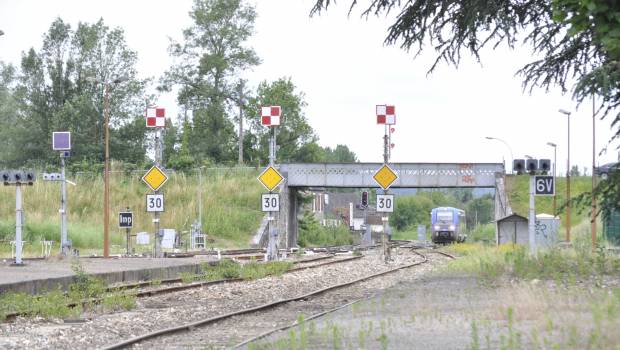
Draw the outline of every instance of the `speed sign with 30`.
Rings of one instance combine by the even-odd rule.
[[[279,194],[276,194],[270,193],[268,194],[262,194],[261,199],[261,201],[262,211],[267,212],[279,212],[280,207],[279,206]]]
[[[146,211],[149,212],[163,212],[164,210],[164,195],[162,194],[147,194],[146,197]]]
[[[376,210],[378,212],[393,212],[394,208],[394,195],[378,194],[377,193]]]

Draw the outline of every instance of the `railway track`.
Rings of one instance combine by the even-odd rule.
[[[158,280],[156,284],[154,281],[143,281],[105,288],[107,292],[126,290],[138,290],[134,292],[129,293],[138,298],[142,298],[188,290],[229,283],[242,282],[247,280],[242,278],[234,278],[209,281],[202,281],[190,283],[184,283],[182,278],[174,278],[172,279]],[[294,261],[295,267],[288,270],[284,273],[291,273],[303,270],[317,268],[329,265],[342,263],[360,259],[362,256],[356,256],[344,258],[339,258],[335,255],[329,255],[309,259]],[[27,316],[29,312],[6,313],[4,322],[11,322],[20,316]],[[91,299],[83,301],[82,305],[101,303],[102,299]],[[163,284],[165,285],[176,284],[176,285],[160,288],[154,287],[155,284],[159,285]],[[76,307],[77,303],[70,303],[68,307]],[[325,262],[328,258],[333,260]]]
[[[188,323],[147,333],[104,347],[106,350],[126,348],[135,344],[141,344],[136,348],[164,348],[168,349],[181,348],[192,348],[199,345],[192,342],[198,339],[209,339],[212,329],[208,327],[214,327],[258,331],[263,329],[255,325],[267,319],[265,328],[267,332],[260,333],[259,337],[271,333],[274,328],[272,321],[279,322],[284,322],[289,326],[295,322],[298,313],[306,313],[314,315],[321,315],[339,308],[346,304],[369,297],[367,288],[361,288],[362,283],[403,270],[428,263],[429,259],[427,255],[417,252],[412,249],[412,253],[418,256],[416,261],[361,277],[342,283],[324,287],[292,297],[269,302],[239,310],[201,319]],[[236,342],[239,347],[256,338],[250,338],[240,343]],[[452,258],[451,255],[441,252],[431,251]],[[215,346],[229,346],[231,344],[216,344]]]

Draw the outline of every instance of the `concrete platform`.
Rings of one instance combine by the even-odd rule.
[[[201,263],[218,260],[216,256],[198,255],[193,257],[179,258],[140,258],[136,257],[126,258],[52,258],[45,260],[24,260],[24,266],[12,266],[13,259],[0,260],[0,293],[8,291],[23,292],[35,294],[59,288],[66,290],[73,281],[75,274],[72,268],[72,264],[79,264],[87,274],[103,279],[107,284],[154,279],[165,279],[178,277],[181,272],[199,273]]]

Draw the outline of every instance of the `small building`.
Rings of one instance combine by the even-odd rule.
[[[520,215],[514,213],[496,221],[496,241],[497,245],[510,243],[528,245],[529,240],[528,223],[528,219]]]
[[[525,217],[514,213],[496,221],[496,233],[497,231],[496,241],[498,245],[502,244],[511,243],[525,245],[529,245],[529,228],[528,226],[529,220]],[[536,214],[535,233],[535,243],[537,248],[551,248],[558,242],[558,232],[560,223],[559,218],[548,214]]]

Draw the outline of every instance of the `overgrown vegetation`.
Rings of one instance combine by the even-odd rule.
[[[608,255],[605,249],[599,249],[593,252],[585,247],[578,249],[559,249],[541,250],[534,254],[530,254],[527,247],[509,244],[496,247],[483,246],[479,244],[462,244],[450,246],[446,249],[458,254],[461,258],[446,265],[446,271],[456,273],[464,273],[476,275],[485,283],[497,283],[504,278],[533,279],[547,279],[567,283],[583,280],[596,279],[606,275],[620,276],[620,258]]]
[[[303,217],[299,222],[299,230],[298,243],[300,247],[323,246],[346,245],[353,243],[353,237],[348,228],[344,226],[328,227],[322,226],[310,211],[306,211]]]
[[[201,264],[201,273],[197,274],[186,273],[182,273],[181,277],[184,283],[199,281],[210,281],[241,278],[248,280],[258,279],[268,276],[279,276],[286,272],[293,266],[291,262],[279,261],[272,261],[264,263],[260,263],[253,261],[244,264],[240,264],[230,259],[223,259],[216,265],[212,266],[206,263]]]
[[[4,320],[8,314],[19,313],[29,317],[59,318],[78,317],[83,311],[90,310],[97,311],[97,307],[102,311],[129,310],[135,307],[135,296],[130,293],[122,292],[118,290],[108,291],[103,281],[86,274],[79,263],[73,263],[72,268],[75,274],[74,281],[69,287],[68,292],[64,292],[59,289],[38,295],[34,295],[23,293],[8,292],[0,295],[0,320]]]
[[[202,213],[203,231],[220,246],[245,246],[259,225],[262,214],[259,205],[261,186],[256,178],[260,171],[252,168],[208,168],[202,170],[202,185],[196,170],[185,173],[168,173],[170,178],[165,185],[166,198],[165,212],[161,213],[162,227],[173,228],[178,232],[188,231],[190,226],[198,217],[199,199],[197,194],[202,193]],[[78,186],[68,186],[68,235],[77,249],[101,249],[103,237],[101,222],[103,210],[103,180],[99,174],[81,173],[69,176]],[[27,253],[40,254],[39,240],[55,240],[53,251],[57,249],[60,238],[60,218],[57,211],[59,204],[59,187],[57,183],[37,180],[34,185],[22,190],[26,224],[24,231]],[[113,163],[113,171],[111,175],[110,220],[112,252],[125,252],[125,231],[118,228],[116,212],[129,207],[134,213],[133,232],[153,231],[152,216],[145,212],[144,196],[149,190],[141,180],[143,170],[127,173],[122,170],[122,164]],[[0,195],[10,200],[0,201],[0,225],[0,239],[14,240],[14,200],[14,188],[0,186]],[[10,247],[4,246],[0,251],[8,252]],[[151,247],[145,247],[145,251],[149,251]]]

